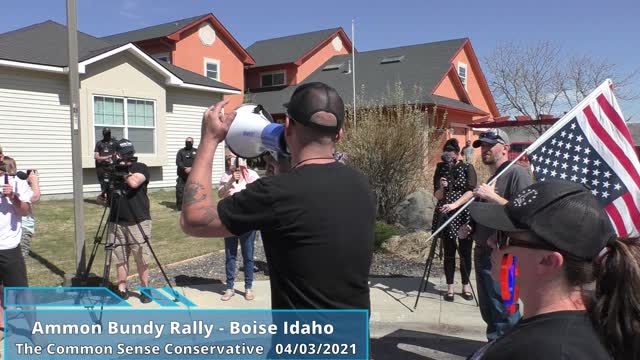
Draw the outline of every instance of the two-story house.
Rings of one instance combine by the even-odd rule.
[[[155,58],[202,75],[211,79],[225,83],[239,89],[244,92],[245,80],[244,66],[254,65],[255,61],[212,13],[197,16],[104,37],[101,39],[116,44],[133,43]],[[238,95],[226,95],[225,98],[230,100],[229,108],[235,108],[243,102],[243,94]]]

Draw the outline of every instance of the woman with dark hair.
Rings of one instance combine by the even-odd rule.
[[[476,171],[472,165],[459,160],[460,149],[457,139],[452,138],[445,143],[442,156],[443,161],[437,164],[434,176],[434,194],[438,201],[432,224],[432,232],[439,228],[457,208],[463,205],[473,197],[473,191],[477,183]],[[461,278],[463,286],[461,296],[467,301],[473,300],[469,279],[471,268],[472,238],[468,237],[463,239],[458,238],[458,229],[462,226],[468,224],[470,220],[469,211],[465,210],[460,214],[439,234],[443,242],[444,256],[444,268],[448,289],[444,297],[445,301],[454,301],[454,279],[456,250],[459,249]]]
[[[551,180],[537,183],[523,190],[511,201],[504,206],[486,203],[471,204],[471,216],[478,223],[495,230],[497,234],[488,240],[492,248],[493,278],[500,279],[507,266],[499,266],[512,257],[517,259],[518,273],[515,282],[524,305],[523,318],[511,331],[476,352],[470,359],[508,359],[512,360],[533,359],[623,359],[627,360],[640,359],[640,241],[636,238],[618,238],[608,216],[590,190],[576,183],[557,180]]]

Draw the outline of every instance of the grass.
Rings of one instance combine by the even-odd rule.
[[[30,256],[26,259],[29,282],[30,286],[55,286],[61,284],[65,273],[75,274],[74,223],[73,200],[46,200],[36,204],[34,214],[36,220],[36,230]],[[184,234],[179,225],[179,214],[175,209],[175,191],[159,191],[149,193],[153,223],[150,239],[152,247],[163,266],[223,249],[225,244],[221,238],[206,239],[190,237]],[[86,199],[84,203],[86,255],[88,260],[94,245],[94,239],[104,208],[91,199]],[[102,276],[104,264],[104,245],[99,245],[91,272]],[[130,265],[130,274],[135,274],[135,265],[132,258]],[[112,265],[111,280],[115,280],[115,272]],[[150,268],[157,268],[156,264],[152,263]]]

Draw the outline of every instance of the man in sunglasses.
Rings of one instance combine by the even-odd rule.
[[[491,276],[492,267],[491,258],[491,249],[487,243],[488,238],[493,235],[495,231],[481,225],[472,223],[466,227],[462,226],[458,237],[465,238],[470,232],[475,242],[474,263],[476,276],[478,301],[480,306],[481,315],[487,326],[486,332],[488,340],[492,340],[502,335],[519,321],[520,317],[519,311],[509,315],[501,300],[499,284]],[[508,134],[500,129],[492,129],[480,134],[479,139],[473,142],[473,147],[481,149],[482,162],[487,165],[492,173],[492,177],[475,189],[474,194],[478,201],[503,205],[511,199],[521,190],[532,184],[532,177],[523,167],[516,165],[512,166],[503,174],[499,177],[493,187],[487,184],[498,174],[509,165],[508,156],[510,142]]]

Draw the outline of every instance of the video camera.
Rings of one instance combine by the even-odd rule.
[[[129,170],[131,163],[137,162],[138,158],[134,156],[127,157],[121,158],[116,158],[115,153],[111,163],[106,168],[105,166],[104,179],[105,182],[111,190],[116,189],[123,189],[125,184],[125,177],[129,174]]]

